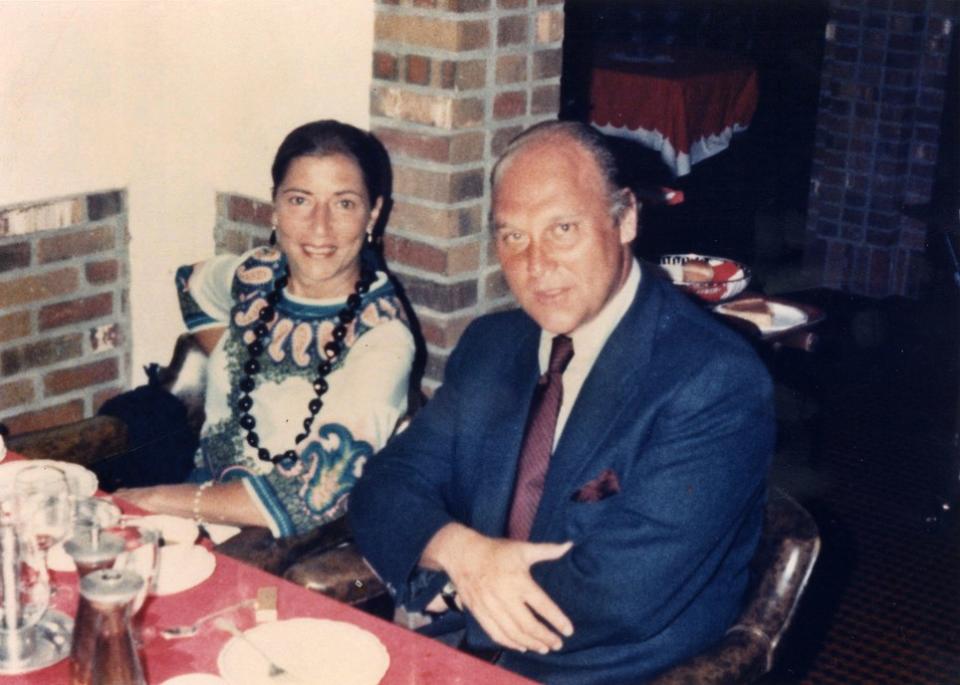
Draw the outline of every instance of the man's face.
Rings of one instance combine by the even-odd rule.
[[[519,150],[501,171],[493,196],[493,218],[498,256],[509,287],[523,309],[544,329],[553,334],[568,334],[594,318],[627,278],[631,257],[629,244],[636,235],[636,205],[632,200],[618,222],[612,217],[604,179],[592,155],[578,144],[566,139],[549,139],[530,143]]]

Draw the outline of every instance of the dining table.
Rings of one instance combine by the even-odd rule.
[[[748,129],[756,109],[759,95],[756,65],[745,56],[696,48],[669,47],[647,49],[631,48],[611,49],[597,58],[591,72],[590,99],[590,120],[592,125],[607,134],[628,138],[658,152],[675,177],[690,175],[692,166],[727,149],[736,134]]]
[[[149,597],[132,622],[147,683],[158,685],[185,674],[218,674],[221,654],[232,635],[212,620],[202,623],[195,635],[170,640],[163,635],[163,628],[190,624],[200,618],[223,609],[232,623],[242,631],[262,624],[253,601],[264,588],[275,588],[276,612],[266,620],[319,619],[344,623],[372,634],[386,649],[390,663],[380,683],[384,685],[521,685],[532,681],[394,623],[386,621],[227,556],[211,551],[216,560],[212,574],[195,586],[170,594]],[[48,667],[25,674],[0,675],[0,685],[62,685],[70,682],[70,662],[68,658]],[[54,588],[51,607],[71,616],[75,615],[79,599],[78,577],[74,571],[50,571],[51,584]],[[333,683],[321,673],[310,674],[310,684]],[[113,501],[125,512],[142,513],[116,497]],[[8,453],[6,460],[23,459],[18,454]],[[201,540],[209,550],[213,548],[209,540]]]

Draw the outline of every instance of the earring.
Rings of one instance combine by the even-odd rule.
[[[372,231],[370,231],[366,233],[366,243],[371,246],[374,245],[374,236]]]
[[[277,228],[275,224],[273,224],[271,233],[268,241],[270,246],[276,246],[277,242]]]

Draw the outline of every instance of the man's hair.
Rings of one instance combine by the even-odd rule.
[[[571,121],[546,121],[535,125],[522,132],[510,141],[494,165],[491,174],[491,187],[494,191],[505,168],[521,150],[531,144],[555,140],[560,144],[573,142],[583,147],[595,161],[605,182],[611,216],[618,222],[629,205],[626,192],[627,186],[621,180],[621,169],[607,137],[586,123]]]

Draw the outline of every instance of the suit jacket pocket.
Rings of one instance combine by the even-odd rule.
[[[571,497],[572,501],[580,503],[596,503],[609,498],[620,492],[620,486],[618,477],[615,471],[609,467],[601,471],[597,476],[576,490]]]

